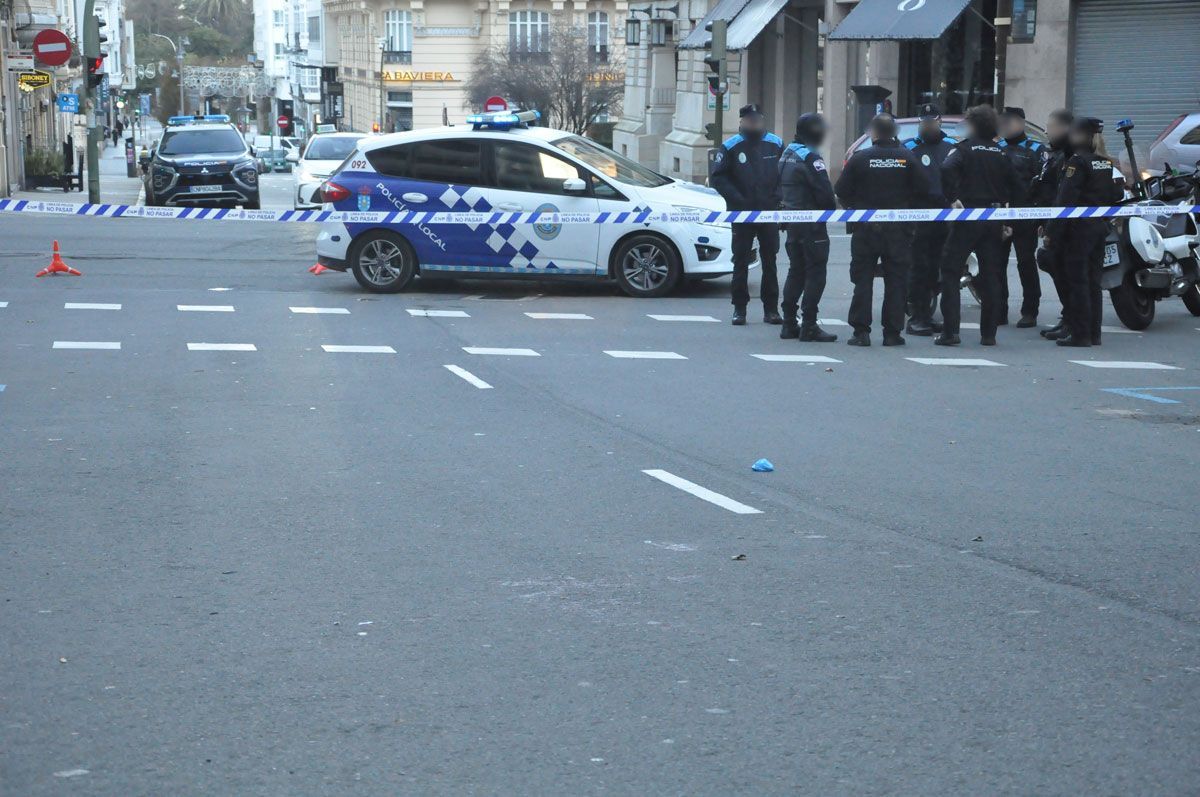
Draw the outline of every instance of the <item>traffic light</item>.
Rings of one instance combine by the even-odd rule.
[[[108,54],[100,47],[109,40],[102,30],[107,24],[101,19],[93,15],[86,24],[91,28],[92,40],[96,42],[96,51],[84,54],[87,67],[87,89],[93,89],[99,87],[103,80],[103,62]]]
[[[708,82],[710,90],[714,95],[724,93],[727,88],[726,80],[727,76],[727,56],[726,41],[727,21],[717,19],[707,24],[706,28],[711,34],[711,41],[709,53],[703,60],[709,69]]]
[[[92,89],[99,87],[103,80],[103,62],[108,54],[87,58],[87,69],[88,73],[87,80],[87,88]]]

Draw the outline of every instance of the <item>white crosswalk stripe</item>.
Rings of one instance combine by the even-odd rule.
[[[938,358],[908,357],[907,360],[920,364],[927,365],[953,366],[964,367],[1004,367],[1004,364],[985,359],[975,358]]]
[[[507,348],[485,347],[463,347],[464,351],[469,354],[482,355],[509,356],[517,356],[540,357],[539,353],[531,349],[525,348]]]
[[[234,312],[235,308],[229,305],[177,305],[177,310],[183,312]]]
[[[120,342],[80,341],[54,341],[52,347],[54,349],[95,350],[118,350],[122,347]]]
[[[526,312],[525,315],[532,319],[539,320],[595,320],[592,316],[581,313],[562,313],[540,312]]]
[[[604,353],[614,358],[633,359],[685,360],[689,358],[675,352],[665,351],[639,351],[617,350],[605,350]]]
[[[290,311],[295,314],[350,314],[349,310],[345,308],[335,307],[289,307]]]
[[[190,351],[219,351],[250,352],[257,351],[255,344],[241,343],[223,343],[189,342],[186,347]]]
[[[408,308],[407,313],[412,316],[417,317],[456,318],[470,318],[469,314],[464,311],[458,310],[434,310],[414,308]]]
[[[1179,367],[1155,362],[1137,361],[1107,361],[1085,360],[1071,360],[1070,362],[1091,368],[1106,369],[1156,370],[1181,370]]]
[[[660,321],[677,322],[699,322],[720,323],[718,318],[708,315],[680,315],[658,314],[647,314],[649,318]]]
[[[843,361],[833,358],[820,355],[792,354],[752,354],[751,356],[758,359],[769,362],[789,362],[812,363],[840,363]]]
[[[390,346],[364,345],[351,345],[323,344],[322,348],[325,352],[332,353],[350,353],[395,354],[396,352],[394,348]]]
[[[118,311],[122,309],[122,304],[118,303],[84,303],[68,302],[64,304],[64,309],[73,310],[97,310]]]
[[[465,369],[453,364],[447,364],[443,366],[452,373],[479,389],[493,389],[492,385],[481,379]]]

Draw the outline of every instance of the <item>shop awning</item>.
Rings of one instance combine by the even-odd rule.
[[[787,5],[788,0],[720,0],[679,45],[679,49],[708,49],[712,37],[705,27],[714,20],[722,19],[728,23],[726,46],[728,50],[745,50],[771,20]]]
[[[864,0],[860,1],[829,36],[828,40],[929,40],[939,38],[958,18],[970,4],[970,0]]]

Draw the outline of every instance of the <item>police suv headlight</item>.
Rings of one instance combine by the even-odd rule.
[[[257,184],[258,178],[258,170],[256,165],[252,162],[241,164],[235,167],[234,174],[235,178],[241,183],[252,186]]]
[[[174,182],[177,176],[175,170],[170,166],[163,164],[154,164],[152,171],[152,177],[154,188],[160,190],[166,188]]]

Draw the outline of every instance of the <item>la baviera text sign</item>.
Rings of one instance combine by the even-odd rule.
[[[382,76],[384,81],[389,82],[460,82],[452,73],[443,71],[383,71]]]

